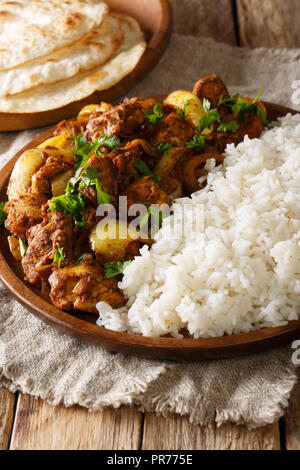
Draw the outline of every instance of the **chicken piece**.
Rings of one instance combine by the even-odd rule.
[[[205,153],[223,153],[227,145],[232,143],[236,145],[244,140],[244,136],[248,135],[250,139],[257,138],[259,137],[264,129],[264,125],[261,120],[258,116],[250,113],[240,125],[239,129],[234,133],[229,132],[227,133],[218,132],[214,131],[206,136]]]
[[[86,262],[85,260],[80,264],[65,267],[61,269],[54,269],[49,279],[51,288],[50,295],[53,304],[60,309],[67,310],[75,309],[97,314],[96,304],[101,301],[109,303],[112,307],[117,308],[125,304],[125,300],[117,286],[117,280],[114,278],[108,279],[104,279],[100,265],[89,258]]]
[[[105,135],[114,135],[124,139],[132,137],[132,134],[137,131],[146,120],[146,118],[140,102],[136,97],[132,99],[125,99],[123,103],[116,106],[113,106],[103,113],[104,112],[93,113],[88,122],[86,129],[86,136],[88,139],[93,141],[100,136]]]
[[[84,170],[89,166],[93,167],[97,169],[98,177],[104,191],[116,199],[118,192],[118,188],[117,171],[112,159],[106,156],[99,156],[93,155],[88,161],[82,168],[82,173],[84,173]],[[92,205],[96,207],[98,206],[97,199],[97,192],[95,186],[90,186],[80,190],[82,195],[90,201]]]
[[[152,127],[147,130],[145,134],[147,139],[153,147],[157,147],[161,143],[168,143],[175,147],[185,147],[185,143],[194,135],[194,129],[192,125],[189,121],[184,119],[179,115],[175,112],[172,112],[165,117],[160,122],[156,123],[155,128]]]
[[[73,240],[72,231],[73,225],[71,216],[65,217],[61,212],[50,212],[50,219],[46,218],[42,223],[31,228],[28,233],[28,246],[26,254],[22,260],[22,265],[27,279],[30,283],[35,285],[39,283],[40,279],[47,279],[51,271],[55,266],[53,263],[53,258],[58,246],[63,249],[64,258],[63,263],[68,263],[72,258],[72,246]]]
[[[144,154],[144,148],[140,145],[132,146],[130,141],[125,147],[121,149],[117,149],[110,153],[109,156],[112,160],[117,170],[118,184],[120,192],[127,186],[129,185],[133,178],[133,172],[136,170],[132,164],[137,161],[141,159]]]
[[[227,98],[230,96],[226,86],[225,85],[219,75],[215,74],[213,76],[209,76],[202,79],[196,82],[194,86],[193,93],[197,96],[202,100],[205,98],[209,100],[212,108],[216,108],[221,97],[223,98]]]
[[[154,182],[153,182],[149,176],[138,179],[127,187],[123,192],[122,195],[127,197],[127,205],[128,209],[132,204],[143,203],[156,204],[160,205],[164,204],[171,205],[171,201],[168,195]]]
[[[12,200],[5,205],[5,210],[8,214],[5,224],[6,229],[10,231],[14,235],[23,239],[26,240],[26,232],[31,227],[42,222],[41,206],[48,200],[44,196],[32,194],[28,194]]]

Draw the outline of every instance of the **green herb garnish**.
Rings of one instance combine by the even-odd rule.
[[[4,202],[0,202],[0,225],[3,226],[4,226],[4,223],[8,215],[6,211],[4,210],[5,204]]]
[[[161,143],[156,147],[156,151],[159,153],[163,154],[168,151],[168,150],[172,148],[172,144],[168,143]]]
[[[147,119],[153,124],[162,120],[163,116],[162,108],[161,104],[157,103],[156,103],[153,108],[153,112],[152,114],[150,110],[145,110],[144,113]]]
[[[74,153],[75,157],[75,163],[74,167],[76,171],[85,164],[89,160],[91,151],[94,151],[94,153],[99,155],[99,147],[106,147],[112,149],[118,148],[121,144],[119,140],[116,136],[112,135],[103,135],[99,137],[93,142],[88,142],[82,133],[77,136],[73,136],[72,138],[75,142],[76,152]]]
[[[102,188],[102,183],[99,181],[97,169],[94,167],[88,166],[84,171],[74,177],[70,178],[64,195],[57,196],[52,198],[50,209],[53,211],[60,211],[66,214],[72,214],[75,225],[82,227],[86,226],[85,215],[85,202],[81,193],[76,189],[76,185],[79,184],[79,190],[82,190],[87,187],[91,186],[95,186],[97,195],[97,201],[98,205],[105,204],[109,204],[113,198],[110,194],[106,193]]]
[[[147,224],[150,217],[151,216],[153,216],[154,220],[158,222],[158,228],[160,229],[162,225],[163,217],[163,213],[158,207],[154,205],[150,205],[148,208],[147,212],[143,215],[138,225],[141,229]]]
[[[183,110],[179,109],[176,109],[176,113],[182,117],[184,119],[188,118],[187,117],[186,113],[189,106],[190,106],[191,102],[189,101],[187,102],[186,102],[183,108]]]
[[[230,108],[233,114],[237,114],[237,119],[238,123],[242,123],[245,119],[247,114],[251,113],[255,114],[260,118],[264,125],[268,124],[265,113],[261,107],[257,103],[260,99],[262,91],[260,87],[257,98],[256,98],[250,102],[247,102],[237,95],[233,97],[228,98],[224,99],[220,99],[218,105],[224,105]]]
[[[222,106],[220,105],[226,106],[230,108],[236,103],[236,99],[240,96],[237,94],[236,95],[226,98],[223,99],[222,94],[221,96],[218,103],[217,107]]]
[[[235,132],[239,129],[239,123],[235,121],[231,121],[227,122],[221,123],[217,129],[217,131],[225,133],[230,132],[234,133]]]
[[[134,179],[142,178],[142,177],[146,176],[150,176],[151,179],[158,185],[161,179],[159,176],[153,174],[153,173],[147,166],[144,161],[140,160],[139,160],[132,163],[132,166],[138,170],[138,172],[133,172],[133,175]]]
[[[99,181],[97,169],[94,167],[88,166],[83,173],[81,173],[77,180],[75,184],[80,180],[79,187],[80,190],[90,186],[95,186],[97,194],[97,201],[98,205],[105,204],[109,204],[113,198],[110,194],[106,193],[102,188],[103,184]]]
[[[211,102],[206,98],[204,98],[202,104],[203,104],[203,108],[206,113],[211,109]]]
[[[123,274],[125,269],[132,262],[130,261],[126,261],[124,262],[109,262],[104,264],[104,277],[105,279],[109,279],[120,274]]]
[[[58,242],[57,244],[56,242],[57,250],[54,255],[53,262],[53,263],[57,262],[58,269],[59,268],[60,268],[62,260],[63,262],[65,258],[64,250],[62,246],[61,248]]]
[[[27,247],[26,243],[20,238],[19,239],[19,243],[20,253],[23,258],[26,255]]]
[[[194,149],[198,151],[202,151],[205,145],[206,138],[204,135],[198,136],[200,135],[195,134],[190,140],[186,142],[185,146],[190,149]]]

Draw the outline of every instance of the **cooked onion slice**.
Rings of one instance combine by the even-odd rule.
[[[64,194],[66,188],[69,180],[73,175],[74,174],[73,170],[69,170],[67,171],[54,176],[51,180],[51,187],[52,195],[55,197]]]

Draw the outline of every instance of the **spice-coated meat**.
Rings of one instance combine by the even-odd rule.
[[[127,206],[129,207],[134,204],[141,203],[143,204],[145,202],[151,204],[156,204],[160,205],[165,204],[170,205],[171,201],[168,195],[154,182],[153,182],[149,176],[142,178],[138,179],[127,187],[123,192],[122,195],[127,197]]]

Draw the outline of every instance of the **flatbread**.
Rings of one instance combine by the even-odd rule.
[[[12,2],[0,1],[0,71],[17,66],[35,58],[44,56],[55,50],[66,46],[80,39],[86,34],[101,24],[104,17],[108,12],[108,6],[103,2],[96,0],[70,0],[66,1],[56,0],[17,0]]]
[[[121,27],[120,20],[112,16],[108,15],[104,19],[101,25],[73,44],[42,57],[5,71],[0,71],[0,96],[5,96],[20,93],[38,85],[53,83],[70,78],[80,72],[103,64],[110,59],[120,45],[124,37],[123,31]]]
[[[32,113],[45,111],[62,107],[72,102],[80,100],[85,98],[97,90],[104,90],[109,88],[116,84],[134,69],[141,58],[146,48],[146,44],[143,33],[140,28],[139,24],[132,18],[122,15],[113,14],[120,19],[123,32],[124,32],[124,40],[119,48],[111,59],[104,65],[78,74],[73,78],[48,85],[42,85],[21,93],[4,98],[0,98],[0,111],[10,113]]]

